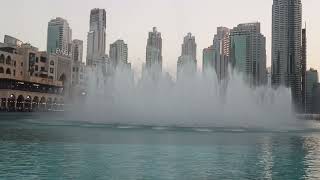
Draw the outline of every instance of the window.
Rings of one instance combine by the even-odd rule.
[[[2,53],[0,56],[0,63],[2,63],[3,65],[5,58],[3,54]]]
[[[50,73],[54,73],[54,68],[50,68]]]
[[[73,72],[75,72],[75,67],[73,67]]]
[[[7,56],[6,60],[6,64],[9,65],[11,65],[11,57],[9,56]]]
[[[39,71],[45,71],[45,67],[41,67],[41,70]]]
[[[3,74],[4,72],[4,71],[3,67],[0,67],[0,74]]]
[[[54,65],[54,61],[52,61],[54,60],[50,61],[50,65]]]
[[[39,61],[39,58],[37,56],[36,58],[36,63],[40,62]]]
[[[22,70],[20,73],[21,77],[23,74]]]
[[[6,74],[11,75],[11,70],[9,68],[6,70]]]
[[[47,57],[40,57],[40,61],[44,63],[45,63],[47,59],[45,58]]]
[[[13,70],[13,76],[17,75],[16,74],[16,70]]]
[[[21,62],[21,67],[23,67],[23,62]]]
[[[35,71],[38,71],[38,65],[35,66]]]
[[[16,67],[16,61],[14,61],[14,67]]]

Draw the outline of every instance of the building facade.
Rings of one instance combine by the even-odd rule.
[[[20,47],[22,47],[20,46],[24,43],[22,41],[14,37],[7,35],[5,35],[4,40],[4,44],[8,45],[6,46]]]
[[[309,69],[311,70],[306,71],[306,94],[305,111],[307,113],[312,113],[312,109],[313,105],[312,103],[313,91],[315,87],[319,81],[318,74],[317,70],[313,69]]]
[[[48,57],[47,53],[38,51],[38,49],[28,44],[21,44],[21,46],[12,47],[11,45],[0,48],[0,100],[1,98],[0,109],[3,111],[38,111],[59,110],[63,109],[64,101],[64,89],[63,82],[56,79],[57,68],[56,67],[56,61],[49,58]]]
[[[106,11],[103,9],[92,9],[90,15],[90,29],[88,33],[87,40],[87,55],[86,64],[90,66],[99,64],[101,64],[97,61],[101,61],[105,60],[106,44]]]
[[[215,60],[214,62],[215,56],[215,51],[213,47],[214,46],[210,46],[210,47],[203,49],[203,56],[202,69],[203,73],[208,74],[206,73],[211,73],[214,69]]]
[[[272,83],[274,87],[283,86],[291,88],[293,102],[297,110],[301,110],[301,90],[302,86],[301,79],[301,55],[302,51],[301,47],[302,35],[302,7],[301,0],[273,0],[272,13]]]
[[[313,89],[312,104],[312,113],[315,114],[320,114],[320,83],[316,83]]]
[[[184,40],[182,46],[181,56],[178,58],[177,67],[177,78],[178,80],[181,76],[188,75],[195,75],[193,74],[197,72],[197,61],[196,57],[197,45],[195,40],[195,36],[194,36],[190,33],[188,33],[184,38]]]
[[[148,72],[149,73],[156,74],[160,74],[162,71],[162,40],[161,33],[157,31],[157,27],[153,27],[153,31],[151,32],[149,32],[148,37],[146,49],[146,69]]]
[[[217,30],[217,34],[215,34],[213,41],[213,48],[214,52],[213,61],[213,67],[216,73],[217,77],[217,78],[219,81],[220,82],[226,78],[228,73],[228,65],[230,49],[229,39],[230,31],[228,28],[224,27],[218,27]]]
[[[131,65],[132,64],[128,63],[128,47],[126,43],[122,40],[118,40],[111,44],[110,46],[109,55],[111,64],[114,69],[123,68],[127,69],[131,69]]]
[[[230,64],[239,72],[243,73],[246,79],[249,84],[254,86],[265,85],[267,81],[266,73],[266,41],[265,37],[261,34],[260,29],[260,23],[250,23],[240,24],[234,28],[230,32]]]
[[[71,54],[72,48],[71,49],[72,43],[72,31],[67,20],[63,19],[64,18],[57,17],[56,19],[52,19],[48,24],[47,39],[47,51],[49,54],[58,52],[62,54]]]
[[[72,58],[74,62],[83,62],[83,41],[81,40],[76,39],[72,41]]]

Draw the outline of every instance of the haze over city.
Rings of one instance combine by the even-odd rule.
[[[1,0],[0,16],[0,179],[150,179],[154,180],[241,179],[320,179],[320,84],[319,80],[320,62],[319,42],[320,38],[320,27],[319,14],[320,0]]]
[[[177,60],[181,53],[181,45],[183,41],[183,37],[189,32],[196,36],[198,68],[201,68],[202,60],[202,49],[211,45],[217,26],[223,26],[232,28],[240,23],[254,22],[259,21],[261,25],[262,34],[266,35],[267,43],[267,66],[269,67],[271,63],[271,12],[272,0],[245,0],[239,1],[229,0],[225,1],[211,0],[200,0],[196,1],[188,0],[139,0],[135,1],[125,0],[118,1],[106,0],[99,0],[83,1],[71,0],[67,1],[59,0],[53,2],[49,0],[34,0],[30,1],[12,0],[2,2],[2,7],[15,7],[14,11],[10,8],[3,8],[0,12],[0,22],[2,22],[0,37],[2,37],[6,34],[16,37],[25,42],[29,42],[33,45],[43,50],[46,50],[47,29],[48,21],[56,17],[60,17],[65,18],[69,22],[74,38],[83,40],[85,45],[84,52],[84,57],[86,57],[86,42],[87,36],[90,10],[96,7],[105,8],[107,13],[107,24],[106,53],[109,49],[109,45],[118,39],[122,39],[128,44],[129,54],[129,62],[131,62],[135,70],[140,71],[142,63],[145,63],[145,49],[148,32],[151,31],[153,26],[157,26],[162,35],[163,41],[163,64],[165,71],[169,71],[172,76],[175,76]],[[303,0],[303,22],[307,22],[308,50],[308,67],[320,69],[318,45],[320,26],[318,22],[319,14],[316,8],[320,6],[320,1],[316,0]]]

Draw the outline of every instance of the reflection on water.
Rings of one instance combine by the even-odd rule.
[[[320,179],[320,140],[319,135],[313,135],[315,136],[310,136],[305,138],[303,142],[303,147],[305,150],[306,154],[304,158],[305,166],[306,177],[308,177],[311,179]]]
[[[72,122],[55,121],[48,123],[31,117],[23,119],[0,120],[0,179],[143,179],[320,179],[320,130],[307,130],[282,132],[262,131],[251,129],[243,129],[239,131],[234,131],[230,128],[204,129],[190,129],[163,127],[143,127],[125,128],[111,125],[95,124],[84,124]]]

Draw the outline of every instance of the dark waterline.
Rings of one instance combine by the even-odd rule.
[[[64,119],[63,113],[39,114],[12,113],[14,114],[0,114],[0,179],[320,179],[320,131],[316,128],[298,130],[278,131],[244,128],[227,127],[211,128],[184,128],[97,124],[80,122],[70,119]]]

